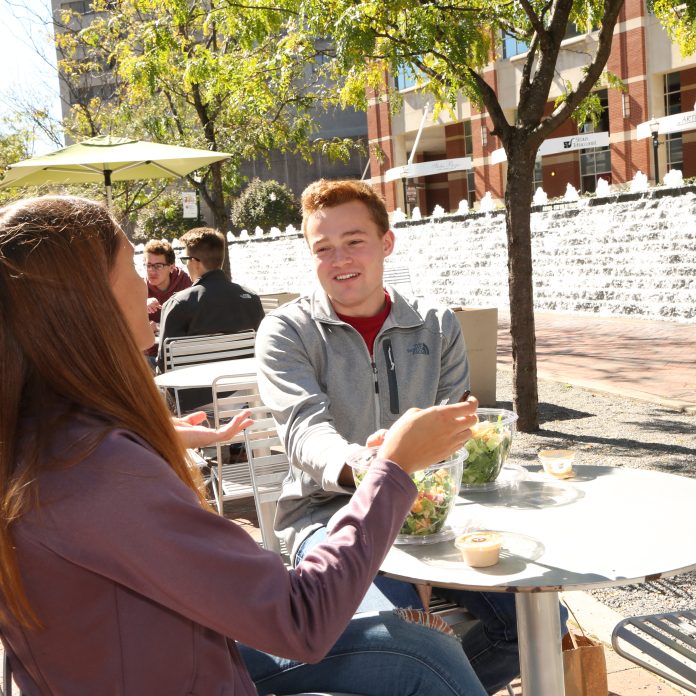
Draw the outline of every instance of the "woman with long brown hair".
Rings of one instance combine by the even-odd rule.
[[[105,208],[86,199],[52,196],[18,202],[0,210],[0,633],[19,685],[26,694],[249,694],[335,688],[369,694],[483,694],[456,641],[443,633],[393,617],[373,616],[355,620],[341,636],[416,497],[409,473],[440,460],[462,445],[474,420],[475,402],[409,412],[389,431],[374,465],[347,507],[336,516],[329,539],[290,572],[276,555],[260,548],[241,528],[209,510],[184,446],[217,436],[194,428],[178,433],[140,352],[153,342],[146,310],[146,286],[133,267],[133,248]],[[223,434],[228,437],[249,422],[243,415]],[[256,687],[243,660],[254,663]],[[330,658],[315,666],[299,661],[318,661],[330,650]],[[374,657],[374,670],[363,668],[367,655]]]

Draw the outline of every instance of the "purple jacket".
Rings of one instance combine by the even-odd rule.
[[[31,633],[12,622],[1,629],[17,681],[25,694],[109,695],[114,694],[228,694],[252,696],[257,693],[235,646],[236,640],[270,653],[309,662],[319,661],[339,636],[361,600],[415,498],[415,487],[407,475],[391,461],[376,461],[348,505],[336,517],[329,544],[316,548],[296,570],[288,572],[279,556],[263,549],[239,526],[200,507],[193,492],[180,482],[162,459],[132,433],[118,429],[108,434],[96,450],[76,466],[44,471],[39,480],[40,506],[15,524],[14,533],[23,581],[30,601],[45,628]],[[61,447],[94,432],[94,425],[81,424],[64,437]]]

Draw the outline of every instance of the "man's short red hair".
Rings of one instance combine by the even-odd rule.
[[[331,180],[321,179],[309,185],[302,193],[301,200],[303,220],[301,225],[306,238],[306,227],[308,218],[318,211],[354,201],[360,201],[366,206],[371,217],[377,226],[380,236],[384,236],[390,227],[388,215],[384,201],[369,184],[356,180]]]

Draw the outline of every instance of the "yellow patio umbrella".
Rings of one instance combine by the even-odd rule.
[[[231,157],[227,153],[107,136],[98,136],[53,152],[9,165],[0,184],[0,188],[40,185],[45,183],[70,184],[104,182],[108,207],[112,202],[111,188],[114,181],[166,178],[178,178],[207,165]]]

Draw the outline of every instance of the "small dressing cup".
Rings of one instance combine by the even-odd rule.
[[[577,453],[573,450],[542,450],[537,454],[540,460],[546,473],[556,478],[563,479],[573,477],[573,464]]]
[[[464,562],[473,567],[489,567],[495,565],[498,561],[503,539],[499,533],[491,531],[477,531],[458,536],[455,540],[455,546],[461,551]]]

